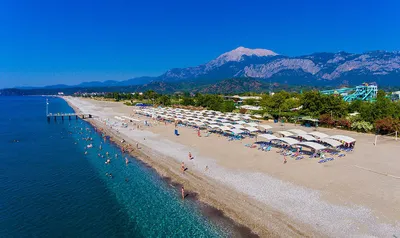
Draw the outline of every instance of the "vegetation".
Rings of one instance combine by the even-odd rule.
[[[261,96],[261,100],[249,99],[244,101],[244,105],[259,105],[262,109],[259,111],[249,111],[245,109],[237,109],[236,104],[230,100],[226,100],[220,95],[195,93],[197,94],[191,94],[187,92],[177,93],[171,95],[165,94],[160,94],[152,90],[149,90],[143,93],[108,93],[103,96],[106,98],[111,98],[117,101],[124,101],[128,105],[136,105],[136,103],[143,103],[167,106],[176,105],[201,107],[224,112],[229,112],[236,111],[242,113],[256,113],[267,119],[270,118],[293,122],[298,122],[299,118],[303,117],[307,117],[319,119],[319,125],[326,127],[334,127],[362,132],[373,132],[385,134],[400,130],[400,102],[393,102],[386,96],[385,92],[380,90],[375,102],[356,101],[349,103],[342,100],[341,96],[333,95],[325,95],[315,90],[306,91],[300,94],[295,92],[280,91],[272,95],[268,94],[246,93],[247,96]]]

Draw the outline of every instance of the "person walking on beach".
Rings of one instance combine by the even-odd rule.
[[[181,164],[181,169],[183,175],[185,171],[185,166],[183,161]]]
[[[190,161],[191,159],[192,161],[193,156],[192,158],[192,155],[190,151],[188,155]]]
[[[185,199],[185,194],[184,185],[183,187],[182,185],[181,190],[182,199]]]
[[[284,155],[284,164],[288,163],[287,162],[286,155]]]

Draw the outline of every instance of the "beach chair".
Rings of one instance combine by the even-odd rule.
[[[300,160],[304,158],[304,156],[298,156],[298,158],[297,156],[295,160]]]

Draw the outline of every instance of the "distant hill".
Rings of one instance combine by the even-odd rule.
[[[270,86],[266,83],[256,79],[248,78],[236,78],[234,79],[227,79],[211,85],[205,87],[199,90],[199,92],[204,93],[230,94],[238,93],[251,92],[263,92],[268,91],[269,87]]]
[[[400,86],[400,52],[373,51],[357,54],[344,52],[330,53],[316,53],[308,55],[292,57],[281,55],[270,50],[262,49],[250,49],[243,47],[239,47],[223,54],[207,63],[193,67],[172,69],[157,77],[141,77],[120,81],[111,80],[103,82],[95,81],[82,83],[78,85],[55,85],[39,88],[43,89],[100,88],[106,89],[110,88],[114,89],[119,87],[140,90],[151,88],[162,91],[168,92],[172,90],[201,91],[219,91],[223,90],[232,91],[246,91],[246,88],[253,88],[259,90],[266,90],[266,83],[277,83],[281,85],[300,85],[314,87],[336,87],[340,85],[356,85],[366,82],[374,82],[381,86]],[[238,79],[248,78],[250,82],[238,81]],[[26,87],[18,89],[30,90],[39,89]]]

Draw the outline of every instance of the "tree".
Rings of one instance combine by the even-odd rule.
[[[116,92],[113,93],[113,97],[116,101],[120,101],[120,94]]]
[[[320,109],[320,113],[322,114],[327,113],[325,114],[330,114],[335,118],[339,118],[347,115],[348,107],[348,103],[347,103],[343,100],[341,96],[333,95],[321,95],[322,105]]]
[[[394,116],[396,109],[394,103],[391,102],[389,98],[386,98],[386,94],[383,90],[379,90],[377,94],[377,98],[373,108],[374,119],[376,120],[388,117],[394,117]]]
[[[187,106],[194,106],[195,104],[195,103],[193,99],[194,98],[188,97],[184,97],[182,100],[182,105]]]
[[[254,99],[251,98],[249,99],[244,100],[243,104],[246,105],[253,105],[251,106],[256,105],[257,105],[257,101]]]
[[[157,103],[161,104],[165,106],[169,106],[171,105],[171,101],[170,97],[166,95],[164,95],[160,96],[157,100]]]
[[[351,102],[348,107],[348,111],[352,113],[355,112],[360,112],[360,110],[362,102],[361,100],[355,100]]]
[[[284,111],[289,111],[294,108],[296,108],[300,106],[300,102],[298,98],[287,98],[282,104],[281,106],[281,110]]]
[[[277,110],[281,109],[282,104],[286,101],[285,100],[289,98],[290,96],[291,95],[287,92],[285,91],[281,91],[279,92],[274,94],[271,99],[272,101],[272,105],[271,105],[273,109]]]
[[[264,94],[266,95],[262,95],[262,97],[260,101],[260,106],[263,107],[263,108],[269,110],[267,109],[272,109],[272,97],[268,94]]]
[[[300,101],[301,105],[303,105],[302,112],[307,115],[314,117],[319,116],[321,110],[323,106],[322,98],[320,92],[316,91],[307,91],[302,94]]]
[[[224,112],[231,112],[236,109],[235,105],[233,101],[224,101],[221,106],[221,111]]]

